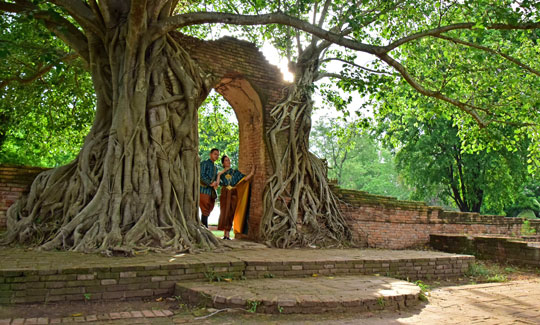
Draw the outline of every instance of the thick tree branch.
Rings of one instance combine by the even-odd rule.
[[[85,29],[96,34],[101,38],[103,38],[106,32],[101,28],[96,16],[90,8],[86,4],[79,0],[51,0],[51,2],[67,10],[70,15]]]
[[[295,36],[297,48],[298,57],[302,56],[302,54],[304,50],[302,46],[302,43],[300,39],[300,34],[298,30],[295,30]]]
[[[328,12],[328,9],[330,5],[332,2],[331,0],[326,0],[324,5],[323,9],[319,18],[319,21],[317,25],[320,28],[322,28],[323,24]]]
[[[91,9],[97,20],[99,20],[100,24],[106,26],[101,10],[97,2],[97,0],[89,0],[88,2]]]
[[[316,17],[318,10],[319,1],[315,1],[313,10],[312,9],[313,13],[312,24],[316,24]]]
[[[90,58],[87,38],[84,34],[67,20],[63,18],[50,19],[48,13],[40,13],[35,14],[35,18],[42,18],[44,21],[46,27],[61,39],[68,45],[76,51],[87,63],[90,62]]]
[[[18,13],[33,11],[35,18],[43,20],[46,27],[54,33],[68,45],[74,49],[86,62],[89,62],[89,58],[88,45],[86,37],[82,32],[66,19],[45,11],[38,11],[38,7],[26,1],[18,1],[14,4],[10,3],[0,2],[0,11]]]
[[[159,36],[178,28],[194,25],[204,24],[219,23],[242,25],[257,25],[280,24],[290,26],[299,29],[336,44],[344,46],[351,49],[374,54],[379,47],[367,44],[348,39],[341,35],[323,29],[302,20],[287,15],[283,13],[276,13],[260,15],[240,15],[227,13],[205,12],[196,12],[173,16],[156,24],[150,28],[151,39],[155,39]]]
[[[339,61],[344,63],[358,68],[372,73],[381,74],[386,74],[391,75],[392,73],[385,71],[380,71],[371,69],[343,59],[335,57],[330,57],[332,58],[326,58],[322,60],[321,59],[321,63],[332,61]]]
[[[380,48],[381,52],[378,53],[387,53],[396,48],[402,45],[411,41],[430,36],[436,36],[449,31],[456,30],[473,29],[476,24],[471,22],[467,22],[465,23],[461,23],[453,24],[432,29],[412,34],[402,38],[386,46]],[[486,29],[503,30],[511,30],[515,29],[517,30],[536,29],[540,28],[540,21],[535,23],[513,24],[490,24],[485,27]]]
[[[24,11],[31,10],[35,8],[32,4],[25,2],[18,1],[17,3],[7,3],[2,1],[1,3],[0,1],[0,11],[6,12],[19,13]]]
[[[502,57],[524,69],[540,77],[540,71],[537,70],[525,64],[519,60],[499,51],[494,50],[488,47],[479,45],[469,42],[465,41],[455,38],[449,37],[442,35],[434,35],[434,37],[450,41],[455,43],[474,48],[493,54],[498,55]]]
[[[314,81],[318,81],[324,78],[335,78],[345,80],[350,78],[336,73],[324,72],[325,73],[321,73],[317,74],[317,76],[314,80]]]
[[[132,0],[131,3],[128,20],[128,26],[127,43],[129,47],[132,44],[137,44],[137,40],[140,38],[141,34],[145,30],[146,18],[146,1],[142,0]],[[131,48],[132,51],[136,51],[136,48]]]
[[[227,4],[229,9],[233,11],[238,14],[240,14],[240,13],[237,6],[236,6],[229,0],[229,1]],[[243,28],[243,31],[247,34],[248,34],[251,39],[257,39],[257,38],[249,28]],[[252,3],[252,5],[256,10],[257,14],[259,14],[259,10],[256,8],[256,5]],[[288,58],[290,57],[288,54]],[[290,62],[290,59],[289,60]]]

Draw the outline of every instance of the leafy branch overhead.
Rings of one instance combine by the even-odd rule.
[[[529,1],[317,1],[216,1],[185,4],[177,1],[159,2],[159,7],[168,7],[174,14],[163,20],[154,13],[145,12],[143,2],[126,3],[120,6],[132,6],[129,17],[129,37],[142,37],[146,44],[172,30],[184,30],[188,27],[215,24],[229,28],[236,26],[252,26],[252,30],[241,29],[242,33],[259,43],[263,40],[270,40],[292,61],[296,60],[307,45],[314,42],[321,46],[333,45],[343,52],[361,52],[373,57],[372,66],[390,68],[419,93],[453,105],[473,119],[481,129],[493,123],[505,123],[523,126],[536,126],[539,122],[530,116],[538,112],[538,103],[533,100],[523,101],[510,94],[499,94],[497,88],[517,88],[515,80],[499,77],[500,73],[518,74],[515,78],[529,86],[521,97],[535,98],[538,81],[538,40],[540,24],[538,3]],[[52,1],[37,5],[27,1],[16,1],[12,3],[0,2],[0,10],[29,14],[45,22],[48,28],[59,36],[88,61],[88,37],[108,38],[107,32],[114,20],[114,8],[121,5],[106,1],[99,5],[91,1]],[[409,57],[415,50],[427,66],[437,67],[439,73],[421,74],[416,65],[405,62],[404,57]],[[321,70],[320,77],[354,78],[355,75]],[[362,68],[364,74],[376,71],[353,62],[348,62],[354,71]],[[154,15],[148,19],[150,25],[143,34],[137,27],[148,15]],[[65,11],[76,21],[64,18]],[[510,45],[520,43],[518,52]],[[462,89],[458,95],[452,90],[458,87]],[[509,103],[507,110],[500,107]],[[323,55],[319,59],[330,60]],[[498,95],[496,103],[492,98]]]
[[[192,12],[198,9],[194,4],[182,5],[178,8],[184,12],[159,21],[157,16],[154,22],[142,36],[134,29],[144,17],[143,12],[138,15],[134,9],[145,10],[140,6],[133,5],[130,18],[132,37],[141,36],[148,42],[170,31],[201,24],[258,25],[279,25],[292,27],[295,32],[286,36],[292,37],[302,31],[345,48],[374,55],[395,69],[418,91],[425,95],[445,100],[474,115],[478,108],[465,102],[447,98],[438,91],[426,88],[400,63],[391,54],[403,45],[428,38],[439,38],[449,42],[465,44],[485,52],[503,57],[536,75],[537,70],[509,54],[482,46],[482,38],[492,36],[494,31],[534,31],[539,29],[537,4],[531,1],[465,1],[461,3],[454,1],[428,1],[424,2],[398,1],[327,1],[320,5],[318,1],[276,2],[258,1],[254,4],[240,1],[233,7],[230,1],[214,1],[211,6],[220,12]],[[106,29],[111,22],[112,17],[102,16],[104,10],[91,2],[87,4],[81,1],[49,1],[69,13],[81,27],[83,31],[60,15],[55,8],[48,5],[38,6],[26,1],[15,1],[15,3],[0,3],[0,9],[9,12],[23,12],[31,14],[47,23],[49,28],[62,37],[83,56],[87,57],[86,37],[91,34],[101,38],[106,37]],[[459,38],[468,36],[464,33],[456,37],[444,36],[454,32],[466,32],[470,35],[478,35],[474,42]],[[163,6],[171,6],[174,2],[163,2]],[[313,21],[309,22],[309,14],[313,14]],[[535,33],[530,33],[530,37],[536,39]],[[478,123],[488,123],[479,119]],[[242,12],[258,14],[247,15]]]

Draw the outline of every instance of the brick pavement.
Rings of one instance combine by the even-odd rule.
[[[67,301],[85,301],[120,300],[145,297],[155,297],[172,295],[175,283],[180,282],[204,281],[214,277],[245,278],[284,277],[302,277],[314,274],[327,275],[366,275],[377,274],[413,280],[420,279],[451,278],[461,276],[474,260],[473,256],[451,254],[430,251],[359,249],[283,249],[234,247],[200,254],[145,254],[129,258],[115,257],[106,257],[94,254],[82,254],[70,252],[48,252],[28,251],[12,248],[0,248],[0,304],[37,303],[47,303]]]
[[[370,325],[403,324],[534,324],[540,324],[540,277],[532,280],[515,281],[504,283],[496,283],[439,288],[429,293],[429,303],[398,312],[392,311],[387,311],[372,313],[333,313],[323,314],[269,315],[245,313],[220,313],[208,318],[197,317],[190,313],[178,313],[172,316],[162,317],[143,318],[138,314],[131,314],[136,317],[115,319],[101,319],[96,315],[97,321],[90,319],[91,315],[87,316],[83,319],[64,319],[69,323],[83,323],[104,325],[153,324],[160,324],[167,325],[188,323],[201,324],[317,324],[360,324]],[[0,318],[0,324],[37,324],[40,320],[43,324],[46,317],[29,319],[20,318],[6,320]],[[59,319],[47,319],[48,324],[53,324]]]
[[[209,283],[177,283],[175,294],[191,305],[201,305],[217,308],[245,308],[257,313],[321,313],[343,311],[364,311],[390,309],[402,309],[419,303],[420,288],[412,283],[404,281],[381,276],[373,276],[358,275],[354,276],[334,276],[326,277],[320,276],[305,278],[263,279],[215,282]]]
[[[278,315],[274,315],[221,313],[206,319],[197,318],[193,316],[177,315],[163,320],[166,325],[190,323],[201,324],[305,324],[350,325],[354,324],[373,325],[422,324],[430,325],[471,324],[493,325],[506,324],[527,324],[531,325],[540,324],[540,278],[532,280],[515,281],[504,283],[495,283],[448,287],[434,290],[430,293],[429,302],[405,311],[386,311],[374,313],[349,313]],[[127,325],[125,321],[106,324]]]
[[[505,283],[493,283],[450,287],[434,290],[431,294],[430,303],[417,314],[402,320],[403,324],[417,324],[421,322],[427,323],[458,324],[468,323],[473,324],[540,324],[540,278],[535,280],[516,281]]]
[[[50,318],[46,317],[22,318],[0,319],[0,325],[12,325],[41,324],[45,325],[52,324],[63,324],[86,323],[93,323],[98,324],[110,322],[121,322],[126,324],[143,323],[155,320],[163,321],[167,322],[167,320],[162,320],[162,318],[168,318],[173,316],[173,312],[169,310],[140,310],[142,311],[119,312],[113,312],[107,313],[86,315]]]

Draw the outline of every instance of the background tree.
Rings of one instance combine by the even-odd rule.
[[[36,21],[28,19],[14,19],[7,15],[1,15],[0,21],[0,163],[13,163],[49,167],[56,166],[70,162],[76,156],[89,129],[94,115],[95,101],[90,76],[77,56],[62,42]]]
[[[397,168],[404,177],[405,181],[415,189],[415,198],[420,199],[436,196],[447,202],[452,201],[462,212],[477,212],[500,213],[506,204],[512,202],[527,177],[527,167],[524,163],[527,154],[526,150],[528,143],[517,144],[514,151],[503,148],[496,150],[485,150],[473,152],[466,152],[462,145],[462,141],[458,135],[458,128],[453,125],[453,121],[434,115],[431,119],[420,122],[416,117],[396,114],[390,114],[378,123],[389,144],[394,144],[393,149],[396,153]],[[513,128],[507,128],[506,132],[513,134]]]
[[[328,166],[328,177],[337,180],[339,187],[366,191],[375,194],[386,195],[408,200],[410,196],[410,190],[402,185],[395,167],[393,155],[380,144],[367,130],[366,121],[344,122],[339,118],[322,117],[314,126],[310,138],[311,150],[317,155],[325,160]]]
[[[264,35],[273,39],[291,60],[296,79],[285,97],[271,112],[274,124],[267,135],[274,172],[266,190],[262,235],[270,245],[282,247],[297,245],[342,243],[352,237],[329,188],[321,161],[307,151],[314,82],[325,76],[337,76],[322,69],[330,61],[344,61],[351,69],[349,85],[360,90],[377,89],[365,75],[396,72],[419,93],[453,105],[471,134],[499,123],[514,124],[532,129],[533,143],[538,143],[536,104],[531,93],[537,90],[536,43],[532,33],[539,27],[537,4],[532,2],[492,1],[351,1],[304,1],[209,3],[211,8],[221,12],[195,12],[197,4],[187,4],[174,1],[53,1],[34,4],[25,0],[11,2],[0,2],[0,10],[15,13],[12,18],[29,17],[38,19],[76,52],[89,67],[96,95],[96,117],[79,155],[72,163],[43,174],[37,178],[28,197],[22,200],[9,212],[7,233],[3,242],[33,242],[45,249],[64,248],[82,251],[158,247],[175,249],[212,248],[218,243],[197,221],[198,181],[196,110],[208,93],[213,81],[189,57],[174,36],[174,30],[202,24],[223,23],[230,25],[273,25]],[[445,49],[451,42],[483,54],[461,67],[451,79],[434,73],[432,81],[414,73],[414,64],[405,65],[399,61],[411,46]],[[489,48],[484,39],[496,40],[519,39],[524,44],[520,52]],[[356,51],[372,55],[377,60],[371,68],[360,67],[353,62]],[[516,76],[534,86],[505,92],[504,82]],[[483,78],[468,74],[467,66],[497,66]],[[531,164],[537,163],[540,147],[529,147]],[[328,49],[334,43],[350,50],[338,55]],[[501,83],[491,85],[500,75],[499,68],[504,68]],[[493,106],[494,91],[504,95]],[[457,50],[449,55],[461,59]],[[462,87],[459,93],[451,90],[455,86]],[[382,63],[389,68],[379,72]]]
[[[538,218],[540,218],[540,182],[536,178],[530,177],[523,185],[517,194],[514,202],[510,205],[505,206],[505,210],[506,216],[511,217]]]
[[[237,166],[239,157],[239,129],[237,120],[231,107],[218,93],[212,92],[198,110],[199,140],[199,155],[202,160],[206,160],[211,149],[216,148],[220,148],[220,154],[229,156],[233,166]]]

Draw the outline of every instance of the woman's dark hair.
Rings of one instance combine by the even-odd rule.
[[[223,155],[221,159],[221,163],[223,166],[224,160],[225,158],[229,158],[230,159],[227,155]]]

